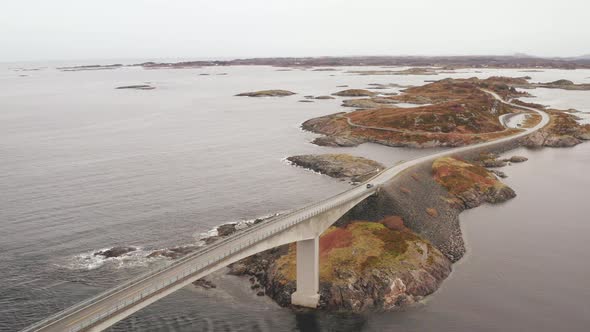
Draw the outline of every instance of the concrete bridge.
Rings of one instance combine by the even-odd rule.
[[[218,241],[184,257],[163,268],[148,273],[64,310],[23,330],[28,331],[101,331],[148,305],[201,278],[232,263],[262,251],[297,241],[297,259],[296,266],[297,288],[292,297],[292,304],[315,308],[319,299],[319,271],[318,250],[319,236],[349,210],[368,197],[377,193],[380,186],[412,167],[425,162],[431,162],[437,158],[488,148],[523,137],[545,126],[549,121],[548,115],[542,111],[504,102],[511,106],[538,113],[542,118],[541,122],[535,126],[515,135],[484,143],[453,149],[401,163],[385,170],[366,182],[342,193],[290,213],[272,218]],[[486,91],[502,102],[501,98],[492,92]]]

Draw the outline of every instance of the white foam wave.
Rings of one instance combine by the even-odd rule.
[[[196,237],[200,244],[205,242],[203,241],[210,237],[219,236],[218,229],[219,227],[225,225],[235,225],[236,230],[241,230],[246,228],[250,226],[258,221],[264,220],[278,216],[287,212],[288,211],[282,211],[273,213],[250,219],[244,219],[237,221],[225,223],[215,227],[207,231],[208,232],[198,233]]]
[[[73,256],[64,267],[73,270],[94,270],[106,265],[116,268],[124,268],[142,266],[146,266],[150,260],[147,256],[151,253],[151,251],[147,251],[135,246],[136,250],[126,253],[117,257],[106,257],[102,255],[95,255],[99,252],[112,249],[113,248],[104,248],[83,253]]]

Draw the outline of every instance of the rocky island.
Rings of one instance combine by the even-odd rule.
[[[321,155],[303,155],[288,157],[287,160],[293,164],[299,166],[336,178],[343,179],[348,179],[352,182],[361,182],[370,178],[385,168],[385,166],[377,162],[361,157],[357,157],[346,154],[325,154]]]
[[[527,146],[571,146],[589,138],[590,126],[578,124],[574,115],[564,111],[550,110],[541,105],[531,105],[515,98],[530,96],[525,92],[518,91],[515,87],[530,86],[526,78],[492,77],[485,79],[446,79],[430,83],[422,86],[405,89],[401,94],[358,99],[345,100],[342,106],[361,109],[350,113],[337,113],[308,120],[302,124],[302,129],[326,135],[326,138],[313,140],[315,144],[338,146],[338,142],[345,142],[345,147],[355,143],[372,142],[392,146],[403,146],[420,148],[443,146],[455,147],[482,142],[514,134],[521,129],[515,128],[506,128],[499,120],[500,115],[522,113],[520,109],[508,106],[500,102],[481,89],[492,90],[506,100],[512,100],[513,103],[545,109],[551,115],[551,123],[548,127],[528,138]],[[524,126],[534,126],[541,118],[535,114],[530,114]],[[409,108],[395,107],[396,103],[409,103],[423,106]]]
[[[338,113],[309,120],[302,124],[302,128],[313,132],[360,142],[373,142],[393,146],[425,147],[466,145],[513,134],[519,130],[505,128],[497,119],[501,115],[519,111],[507,106],[480,89],[484,88],[494,91],[506,99],[529,95],[507,85],[513,79],[507,78],[494,77],[482,80],[476,78],[466,79],[445,79],[422,86],[407,88],[402,94],[373,98],[345,101],[345,106],[358,106],[369,109],[346,113]],[[394,107],[395,103],[405,103],[422,104],[423,106],[408,108]]]
[[[376,222],[358,220],[352,221],[338,227],[330,227],[320,238],[320,299],[319,308],[360,312],[371,309],[392,310],[417,302],[435,291],[451,271],[451,262],[431,244],[418,236],[405,227],[402,218],[395,216],[391,216]],[[230,273],[240,275],[251,275],[253,284],[258,285],[281,306],[290,305],[291,295],[295,290],[295,267],[296,249],[294,245],[289,245],[249,257],[231,266]]]

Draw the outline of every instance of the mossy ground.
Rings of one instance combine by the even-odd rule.
[[[348,283],[351,275],[358,276],[376,269],[390,269],[404,270],[412,267],[417,268],[434,260],[433,255],[442,255],[428,242],[404,227],[397,225],[393,229],[386,227],[383,223],[362,221],[353,221],[344,228],[330,227],[320,238],[320,281],[343,285]],[[277,272],[284,277],[285,282],[296,280],[296,246],[292,243],[287,254],[280,257],[276,262]]]

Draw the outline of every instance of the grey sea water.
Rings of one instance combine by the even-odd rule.
[[[55,70],[56,64],[1,64],[0,69],[0,313],[0,330],[13,331],[165,262],[145,257],[155,249],[195,243],[201,234],[222,223],[253,218],[299,207],[347,189],[348,184],[288,165],[282,159],[293,154],[344,152],[371,158],[387,165],[433,152],[365,144],[355,148],[325,148],[308,143],[317,135],[300,130],[299,124],[309,118],[341,111],[340,99],[300,103],[304,95],[322,95],[340,91],[339,84],[362,89],[373,83],[423,84],[424,80],[491,75],[532,76],[534,81],[549,81],[563,78],[589,83],[590,71],[551,71],[526,73],[515,70],[461,70],[454,74],[431,76],[358,76],[346,73],[350,68],[321,72],[306,70],[279,71],[271,67],[220,67],[177,70],[144,70],[139,68],[93,71],[65,72]],[[590,323],[587,282],[590,278],[587,217],[583,208],[588,199],[590,143],[575,148],[514,151],[530,158],[528,163],[507,167],[508,182],[520,196],[504,205],[481,207],[461,215],[469,252],[440,290],[420,306],[402,312],[353,315],[330,313],[297,313],[278,307],[267,298],[256,297],[239,278],[216,274],[217,289],[209,292],[187,287],[112,327],[116,331],[422,331],[427,330],[454,331],[553,331],[563,326],[569,331],[583,331]],[[590,92],[537,89],[531,101],[590,113]],[[92,253],[118,245],[129,245],[141,248],[134,254],[121,259],[99,260]],[[292,90],[298,95],[281,98],[256,98],[234,97],[239,92],[276,88]],[[116,86],[148,83],[157,87],[154,91],[116,90]],[[38,71],[17,71],[22,67],[46,67]]]

